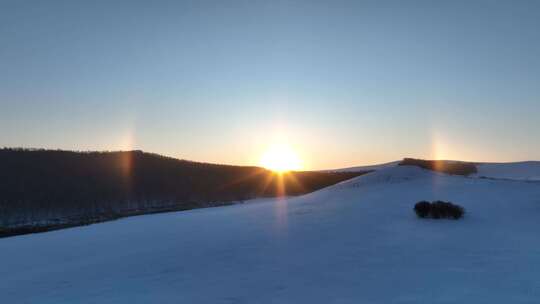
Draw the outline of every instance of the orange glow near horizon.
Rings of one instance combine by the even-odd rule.
[[[260,161],[260,165],[268,169],[276,172],[281,173],[289,171],[300,170],[302,167],[302,162],[297,153],[290,146],[283,144],[274,145],[267,149],[261,157]]]

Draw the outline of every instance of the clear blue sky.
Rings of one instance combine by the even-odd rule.
[[[92,150],[140,149],[186,159],[235,164],[255,164],[268,144],[285,142],[294,147],[304,160],[307,169],[320,169],[390,161],[404,157],[443,158],[483,161],[510,161],[540,158],[540,1],[94,1],[40,1],[0,0],[0,146],[13,146]]]

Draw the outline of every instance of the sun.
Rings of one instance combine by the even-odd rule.
[[[281,144],[272,146],[263,154],[260,161],[260,165],[270,170],[280,173],[297,170],[301,169],[302,163],[300,159],[293,149],[287,145]]]

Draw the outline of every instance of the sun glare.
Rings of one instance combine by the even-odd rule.
[[[286,145],[276,145],[271,147],[262,155],[260,165],[270,170],[281,173],[288,171],[298,170],[301,169],[301,161],[300,159],[293,149]]]

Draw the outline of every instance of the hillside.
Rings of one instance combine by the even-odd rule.
[[[176,159],[139,151],[113,152],[83,152],[15,149],[0,149],[0,236],[41,231],[108,220],[130,215],[224,205],[258,197],[290,196],[304,194],[362,174],[357,173],[291,172],[281,176],[260,167],[235,166],[200,163]]]
[[[117,221],[41,234],[0,239],[0,259],[7,262],[0,269],[0,293],[6,303],[335,303],[534,303],[540,298],[540,246],[537,235],[540,228],[540,182],[487,179],[444,174],[411,166],[395,166],[382,169],[303,196],[231,206],[128,218]],[[463,220],[444,220],[418,219],[412,210],[415,201],[436,199],[449,200],[464,206],[468,212]]]

